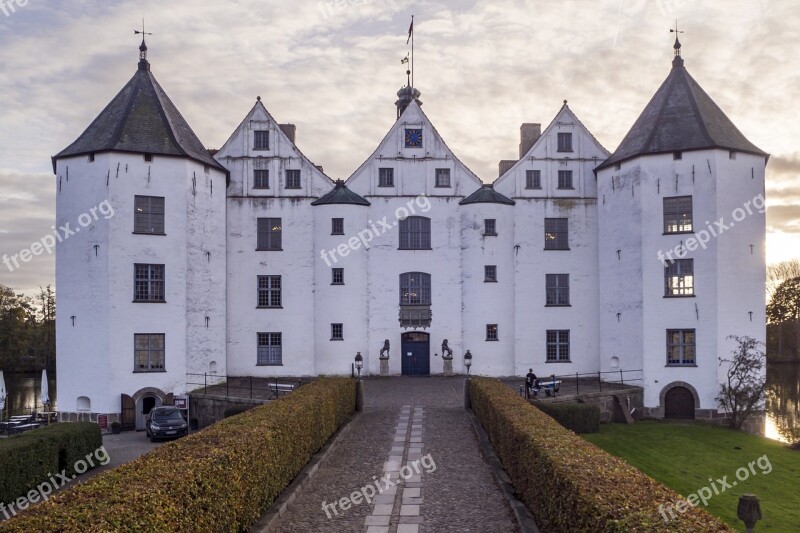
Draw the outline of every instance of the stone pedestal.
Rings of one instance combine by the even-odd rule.
[[[453,374],[453,363],[452,358],[447,358],[443,359],[443,372],[444,376],[452,376]]]
[[[388,375],[389,373],[389,358],[380,358],[380,375]]]

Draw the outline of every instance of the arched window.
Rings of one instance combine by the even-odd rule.
[[[400,275],[400,305],[431,305],[431,278],[430,274],[419,272],[408,272]]]
[[[91,411],[91,401],[89,397],[84,396],[80,396],[77,398],[76,407],[77,411]]]
[[[399,249],[413,250],[420,249],[431,249],[431,226],[429,218],[417,216],[410,216],[399,221],[400,235]]]

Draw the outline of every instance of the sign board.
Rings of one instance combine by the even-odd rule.
[[[98,415],[98,423],[100,428],[103,429],[107,429],[108,425],[107,420],[107,415],[105,414],[102,414]]]
[[[174,398],[174,405],[179,409],[180,409],[184,410],[188,408],[188,398],[186,397],[179,396]]]

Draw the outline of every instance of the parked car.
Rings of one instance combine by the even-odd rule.
[[[173,406],[161,406],[153,408],[147,416],[146,421],[146,435],[153,442],[161,438],[176,438],[188,435],[188,425],[181,414],[180,410]]]

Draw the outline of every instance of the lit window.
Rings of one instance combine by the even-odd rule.
[[[257,218],[257,250],[282,250],[282,231],[281,218]]]
[[[495,341],[499,340],[498,337],[498,324],[486,324],[486,341]]]
[[[665,296],[689,296],[694,295],[693,270],[693,259],[678,259],[673,261],[669,261],[665,267]]]
[[[431,278],[430,274],[419,272],[408,272],[400,275],[400,305],[431,305]]]
[[[692,214],[692,196],[681,196],[677,197],[668,197],[663,199],[664,233],[684,233],[693,231]]]
[[[544,250],[569,250],[568,231],[568,218],[546,218],[544,228],[545,229],[544,236],[545,243]]]
[[[696,350],[695,329],[674,329],[666,331],[667,339],[667,364],[679,366],[682,365],[696,365]]]

